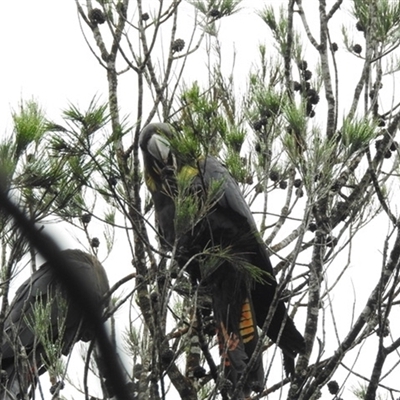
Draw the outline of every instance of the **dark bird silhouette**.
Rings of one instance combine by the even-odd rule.
[[[209,156],[197,158],[177,153],[173,144],[179,139],[170,125],[163,123],[153,123],[142,129],[139,142],[143,155],[146,184],[152,196],[162,240],[170,250],[175,246],[179,265],[187,270],[194,279],[210,288],[213,304],[213,311],[222,354],[225,358],[225,373],[235,386],[255,349],[258,339],[257,326],[262,327],[265,321],[276,291],[277,285],[266,247],[261,238],[250,210],[236,182],[225,167],[216,158]],[[298,353],[304,352],[304,340],[287,313],[285,304],[280,300],[266,334],[283,350],[285,371],[291,375],[294,371],[294,359]],[[264,381],[262,359],[260,354],[248,375],[243,394],[247,396],[251,390],[262,390]],[[185,203],[192,211],[185,214],[184,209]]]
[[[93,327],[83,316],[83,308],[73,301],[62,284],[58,279],[53,267],[49,263],[45,263],[26,281],[19,288],[5,318],[3,340],[1,349],[2,353],[1,368],[6,372],[5,383],[0,393],[0,398],[11,399],[18,398],[22,395],[26,395],[30,386],[35,384],[38,376],[47,370],[46,364],[53,361],[49,359],[49,351],[60,345],[62,355],[68,355],[72,349],[73,345],[80,340],[87,341],[94,339]],[[102,310],[106,309],[107,301],[103,299],[109,290],[109,285],[106,273],[100,262],[93,256],[78,250],[67,250],[60,252],[80,280],[87,283],[88,291],[87,296],[95,301]]]
[[[210,288],[212,298],[214,318],[216,323],[221,353],[225,360],[225,373],[235,386],[255,350],[258,339],[257,326],[262,327],[274,298],[277,286],[266,247],[259,234],[251,212],[241,193],[237,183],[222,164],[215,157],[207,156],[198,158],[180,154],[175,150],[177,137],[170,125],[163,123],[153,123],[143,129],[140,136],[140,145],[143,155],[145,179],[153,200],[162,242],[170,249],[175,248],[179,265],[186,268],[193,279]],[[287,313],[285,303],[278,301],[276,309],[266,334],[283,350],[285,371],[291,375],[294,371],[294,359],[298,353],[304,352],[304,340]],[[242,394],[246,396],[253,390],[261,391],[265,382],[261,354],[250,371]],[[185,215],[184,205],[193,206]]]

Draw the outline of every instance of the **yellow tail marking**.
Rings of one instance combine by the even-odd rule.
[[[247,343],[254,339],[255,333],[255,324],[253,318],[251,307],[248,299],[246,299],[242,307],[242,311],[240,323],[240,332],[242,339],[243,343]]]

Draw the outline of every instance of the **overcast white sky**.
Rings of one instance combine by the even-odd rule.
[[[2,22],[0,26],[0,33],[2,52],[2,61],[0,69],[0,113],[2,117],[0,123],[0,133],[5,131],[5,120],[11,108],[15,108],[21,99],[37,98],[51,117],[56,116],[66,107],[68,102],[78,102],[84,107],[95,94],[105,94],[107,89],[104,72],[89,50],[83,38],[78,21],[75,3],[73,0],[16,0],[4,2],[2,9]],[[254,49],[262,38],[265,25],[251,12],[250,8],[246,7],[239,15],[231,17],[227,28],[224,27],[222,34],[228,40],[235,43],[238,49]],[[238,62],[240,69],[251,63],[251,57],[245,57]],[[261,4],[258,0],[246,1],[249,6]],[[243,28],[251,26],[253,30],[237,29],[239,21]],[[186,29],[182,29],[182,36],[187,35]],[[192,20],[187,20],[189,27]],[[150,4],[158,0],[150,0]]]
[[[106,85],[105,72],[90,52],[83,38],[78,21],[74,0],[7,0],[2,5],[2,17],[0,25],[0,39],[2,55],[0,70],[0,134],[11,134],[10,113],[12,109],[16,109],[21,99],[35,98],[43,107],[50,118],[57,119],[62,109],[66,108],[69,102],[77,103],[85,108],[94,95],[99,95],[106,101]],[[237,70],[248,71],[258,44],[268,38],[266,25],[252,13],[252,8],[265,4],[286,4],[286,1],[277,1],[247,0],[243,11],[227,20],[221,32],[221,39],[230,44],[224,48],[229,59],[234,43],[238,51]],[[371,232],[382,231],[382,241],[366,236],[357,238],[361,252],[366,242],[372,248],[368,255],[369,262],[380,262],[379,249],[382,248],[383,236],[386,231],[386,227],[374,225]],[[346,73],[342,79],[349,79],[349,93],[353,95],[355,75],[352,74],[358,65],[358,60],[353,58],[351,64],[345,65]],[[126,88],[120,88],[123,101],[122,105],[124,113],[128,114],[130,110],[131,87],[127,84]],[[354,270],[364,274],[362,270],[371,267],[354,259]],[[349,298],[348,307],[352,307],[353,294],[349,288],[343,296]],[[358,298],[360,306],[364,302]],[[149,3],[159,1],[148,0]],[[371,286],[366,281],[365,286]]]
[[[0,110],[2,118],[0,130],[4,132],[4,117],[9,114],[11,108],[15,108],[21,99],[29,99],[33,97],[39,101],[50,115],[55,116],[66,107],[68,101],[86,103],[95,93],[103,93],[105,83],[102,70],[98,68],[97,62],[87,49],[82,36],[78,22],[75,2],[71,0],[63,0],[59,1],[45,0],[32,1],[28,0],[17,0],[4,2],[0,32],[3,54],[0,70]]]

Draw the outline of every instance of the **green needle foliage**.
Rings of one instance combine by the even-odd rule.
[[[34,143],[38,144],[47,130],[46,120],[43,112],[37,102],[31,100],[21,104],[19,112],[13,112],[13,118],[15,133],[15,143],[16,147],[15,152],[15,156],[17,160],[30,144]]]
[[[231,15],[239,11],[240,10],[239,6],[243,0],[190,0],[189,3],[193,5],[198,11],[204,15],[212,18],[217,19]]]
[[[256,282],[264,283],[265,279],[272,277],[267,272],[263,271],[246,261],[246,255],[241,256],[240,254],[233,254],[231,249],[228,247],[224,248],[218,247],[211,247],[204,250],[200,257],[200,270],[202,274],[202,279],[206,280],[213,276],[211,275],[219,269],[223,265],[227,265],[231,268],[237,269],[239,271],[247,274]]]
[[[59,361],[63,351],[63,337],[65,330],[65,324],[68,307],[68,305],[62,296],[56,296],[49,294],[42,297],[33,305],[31,318],[25,317],[28,327],[36,334],[36,346],[40,351],[40,355],[44,364],[52,376],[63,376],[64,372],[64,366]],[[58,316],[57,321],[54,321],[53,312],[54,306],[58,310],[57,314]]]
[[[347,119],[344,120],[342,125],[341,132],[341,137],[343,145],[347,154],[350,155],[357,151],[364,150],[371,142],[377,135],[377,123],[373,121],[369,118],[364,118],[360,119],[354,119],[351,121]]]

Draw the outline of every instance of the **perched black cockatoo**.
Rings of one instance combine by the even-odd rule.
[[[46,365],[49,361],[45,347],[42,342],[44,336],[47,348],[54,346],[61,346],[61,354],[68,355],[76,341],[88,341],[94,339],[93,327],[83,317],[83,310],[79,305],[70,301],[71,297],[56,276],[54,269],[49,263],[45,263],[25,282],[20,286],[6,316],[3,335],[1,368],[6,372],[5,382],[0,391],[0,398],[11,399],[22,398],[27,392],[29,386],[34,385],[39,375],[46,371]],[[80,280],[87,283],[88,290],[87,296],[93,299],[102,311],[106,308],[108,301],[104,299],[109,289],[109,285],[106,273],[100,262],[93,256],[79,250],[66,250],[61,253]],[[38,317],[40,312],[45,317]]]
[[[178,263],[183,267],[199,282],[210,288],[213,305],[213,311],[222,354],[225,358],[225,372],[234,385],[246,367],[258,341],[257,326],[263,326],[276,291],[277,285],[266,247],[259,234],[251,212],[236,182],[222,163],[212,156],[193,158],[178,153],[174,144],[179,139],[171,126],[165,123],[153,123],[142,129],[139,142],[143,155],[145,180],[153,200],[162,242],[171,249],[175,246]],[[284,303],[280,300],[266,334],[283,350],[284,364],[287,374],[294,373],[294,359],[298,353],[304,352],[305,344],[303,338],[288,315]],[[244,390],[245,396],[253,389],[262,390],[264,378],[261,354],[249,374]],[[196,200],[186,203],[195,205],[192,217],[186,226],[181,220],[181,207],[190,196]]]

